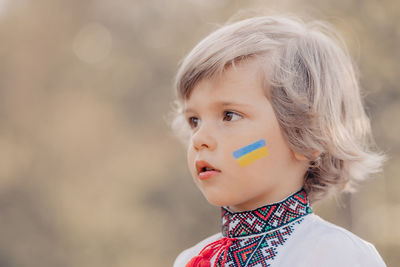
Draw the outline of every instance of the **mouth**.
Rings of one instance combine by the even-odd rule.
[[[202,161],[196,161],[196,165],[197,173],[200,179],[205,179],[209,178],[214,175],[221,172],[221,171],[210,164],[208,162],[204,161],[200,160]]]

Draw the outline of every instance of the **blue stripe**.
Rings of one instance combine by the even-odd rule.
[[[262,147],[266,145],[265,141],[266,140],[262,139],[251,144],[237,150],[233,152],[233,155],[235,159],[237,159],[249,153]]]

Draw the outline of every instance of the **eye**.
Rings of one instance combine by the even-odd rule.
[[[234,116],[238,116],[237,117],[241,118],[243,117],[239,114],[235,112],[229,111],[224,111],[224,118],[228,118],[227,121],[231,121]]]
[[[223,120],[226,121],[234,121],[239,119],[243,117],[239,114],[235,112],[231,111],[224,111],[223,114]],[[187,120],[188,123],[191,129],[198,127],[200,121],[199,118],[195,117],[189,117]],[[234,119],[236,115],[237,119]]]
[[[199,120],[197,117],[189,117],[187,120],[190,127],[191,129],[192,127],[192,129],[197,127],[198,123],[198,119]]]

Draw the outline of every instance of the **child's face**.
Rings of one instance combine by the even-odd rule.
[[[270,103],[264,94],[262,86],[262,79],[256,62],[241,62],[234,68],[228,68],[220,79],[204,79],[197,83],[192,92],[190,97],[185,103],[185,117],[192,127],[192,132],[187,153],[188,165],[195,182],[210,203],[217,206],[228,206],[234,211],[250,210],[274,202],[279,201],[298,190],[302,187],[306,164],[295,157],[285,140],[283,136],[274,112]],[[206,161],[220,171],[205,179],[201,179],[196,168],[196,161]],[[240,149],[258,141],[262,144],[265,140],[265,146],[255,152],[242,162],[237,158],[243,151],[245,155],[258,148]],[[222,106],[222,102],[232,102]]]

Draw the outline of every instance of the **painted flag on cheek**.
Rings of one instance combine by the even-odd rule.
[[[264,139],[261,139],[251,144],[241,148],[233,152],[233,155],[235,159],[236,159],[240,166],[244,167],[259,159],[263,158],[269,154],[267,147],[266,148],[266,143]]]

